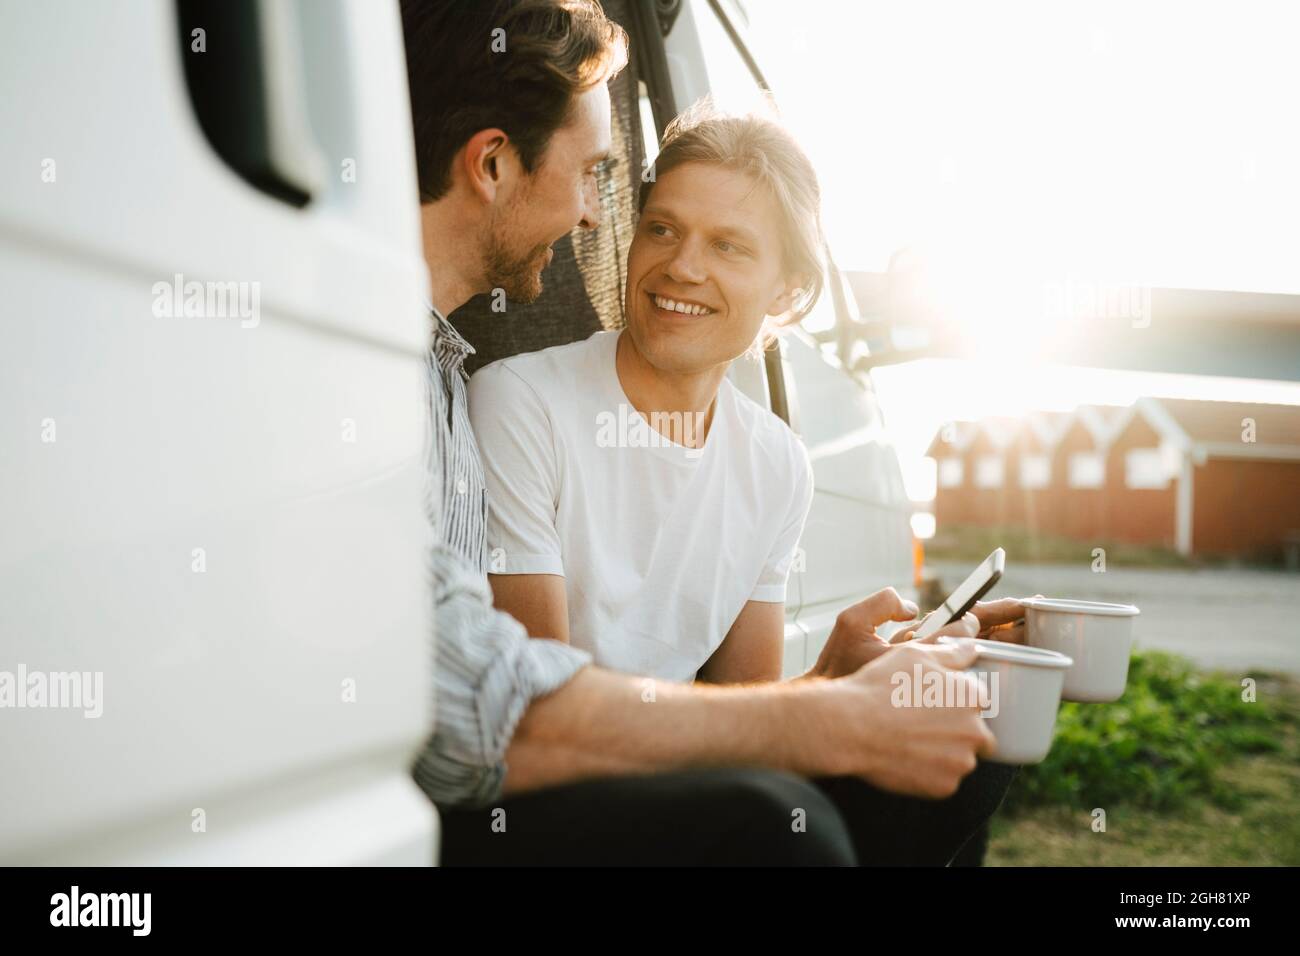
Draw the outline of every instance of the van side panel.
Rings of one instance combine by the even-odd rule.
[[[0,127],[6,130],[0,178],[0,409],[0,670],[79,674],[102,688],[96,717],[83,708],[36,706],[0,712],[0,860],[7,862],[432,862],[437,816],[406,773],[413,752],[431,728],[432,650],[424,490],[423,356],[428,330],[400,27],[395,6],[337,0],[319,5],[330,15],[302,35],[308,65],[326,45],[351,104],[313,103],[315,129],[334,173],[304,210],[251,190],[216,157],[198,129],[184,86],[173,4],[140,0],[79,6],[3,2],[0,56]],[[355,159],[355,182],[337,174],[346,158]]]

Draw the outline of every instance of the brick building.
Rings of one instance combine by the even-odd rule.
[[[979,523],[979,518],[973,506],[973,484],[970,480],[970,469],[967,457],[968,447],[976,435],[977,426],[970,422],[952,422],[941,428],[932,441],[925,454],[936,461],[936,484],[943,493],[936,493],[935,506],[936,526],[952,526]]]
[[[1108,498],[1110,525],[1118,539],[1168,544],[1183,554],[1276,557],[1300,538],[1300,406],[1162,399],[1140,399],[1130,410],[1115,432],[1108,464],[1108,486],[1117,490]]]
[[[1018,527],[1088,541],[1114,540],[1168,547],[1184,554],[1274,558],[1286,550],[1300,550],[1300,406],[1142,398],[1131,406],[1081,406],[1068,415],[1035,414],[1022,419],[998,419],[958,424],[937,436],[927,453],[937,461],[936,523],[940,528],[961,525]]]
[[[1125,413],[1122,406],[1082,405],[1066,418],[1048,454],[1049,470],[1047,485],[1042,494],[1042,531],[1082,539],[1104,536],[1106,487],[1105,461],[1112,426]]]

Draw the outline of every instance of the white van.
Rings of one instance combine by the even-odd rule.
[[[0,3],[0,130],[0,289],[0,680],[21,693],[0,711],[0,863],[103,863],[431,863],[437,852],[437,815],[407,774],[412,755],[431,729],[432,662],[423,516],[423,353],[427,332],[409,115],[397,4],[355,0],[195,2]],[[737,365],[736,383],[800,432],[813,458],[818,488],[788,601],[786,674],[814,662],[839,608],[870,591],[913,580],[908,499],[868,381],[845,372],[835,357],[836,332],[852,321],[842,286],[824,298],[811,323],[825,341],[795,331],[765,364]],[[752,60],[727,29],[725,6],[700,0],[680,4],[665,36],[655,2],[627,3],[641,29],[645,112],[661,130],[670,103],[687,104]]]
[[[187,4],[130,0],[95,4],[6,0],[0,6],[0,290],[0,670],[59,691],[58,700],[32,692],[0,712],[0,863],[431,863],[437,817],[407,773],[412,753],[430,729],[432,679],[422,495],[422,373],[427,328],[408,102],[397,5],[354,0],[314,4],[300,27],[291,6],[275,2],[206,4],[203,23],[180,23]],[[257,128],[232,131],[197,108],[185,76],[185,57],[201,57],[233,117],[262,116]],[[231,58],[232,42],[262,57],[252,64]],[[332,78],[330,84],[303,84],[304,72]]]

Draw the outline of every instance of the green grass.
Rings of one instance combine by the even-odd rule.
[[[1043,763],[1023,769],[994,821],[986,863],[990,865],[1300,865],[1300,684],[1293,679],[1256,674],[1256,701],[1242,702],[1240,682],[1234,677],[1196,671],[1185,661],[1170,654],[1136,654],[1125,696],[1114,704],[1062,704],[1053,751]],[[1105,810],[1105,832],[1093,832],[1094,808]]]

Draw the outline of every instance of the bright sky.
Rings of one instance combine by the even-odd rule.
[[[936,2],[932,0],[745,0],[751,40],[789,127],[798,135],[820,172],[828,237],[841,268],[880,271],[898,248],[918,249],[942,269],[959,296],[1067,281],[1300,293],[1300,55],[1300,2],[1274,2]],[[1022,365],[1014,368],[934,360],[878,371],[875,380],[913,499],[933,497],[933,471],[919,456],[943,421],[1040,409],[1068,409],[1081,402],[1126,404],[1142,394],[1300,403],[1300,385]],[[724,105],[742,105],[744,82],[737,63],[710,63],[715,83],[722,81]],[[994,300],[964,304],[996,315]]]

